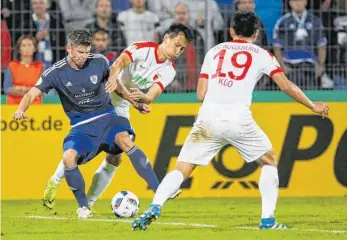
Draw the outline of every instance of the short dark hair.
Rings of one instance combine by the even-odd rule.
[[[254,12],[248,11],[239,11],[234,14],[234,15],[229,26],[235,30],[236,35],[246,37],[250,37],[254,34],[255,34],[258,29],[259,22],[259,18],[256,16]]]
[[[69,33],[67,37],[68,44],[79,45],[89,46],[92,44],[91,35],[90,31],[86,29],[78,29],[80,30],[75,30]]]
[[[186,26],[182,24],[172,24],[167,31],[166,34],[168,34],[170,37],[171,38],[175,37],[180,33],[184,34],[185,37],[188,42],[191,42],[193,39],[193,35],[189,28]]]
[[[102,28],[97,28],[93,33],[92,35],[94,36],[96,34],[100,34],[109,35],[109,31],[106,30]]]

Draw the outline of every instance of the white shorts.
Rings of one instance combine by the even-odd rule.
[[[207,166],[221,148],[228,144],[233,145],[246,162],[252,162],[257,160],[266,153],[272,149],[272,144],[267,136],[255,122],[251,116],[244,119],[232,120],[201,120],[197,119],[182,148],[177,160],[179,162],[187,162],[193,164]]]
[[[119,104],[121,105],[116,106],[115,109],[117,115],[119,116],[124,117],[130,120],[130,118],[129,105]]]

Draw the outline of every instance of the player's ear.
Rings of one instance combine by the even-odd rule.
[[[252,39],[253,41],[257,41],[255,40],[257,39],[259,34],[259,30],[255,30],[257,31],[253,34]]]
[[[66,46],[66,50],[69,54],[71,51],[71,46],[72,45],[68,44]]]
[[[230,35],[233,40],[236,36],[236,34],[234,28],[230,28]]]

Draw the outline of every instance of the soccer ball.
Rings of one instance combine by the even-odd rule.
[[[117,217],[122,218],[129,218],[133,217],[138,213],[139,209],[139,205],[140,205],[138,197],[133,193],[129,191],[121,191],[118,193],[112,198],[111,205],[112,210]]]

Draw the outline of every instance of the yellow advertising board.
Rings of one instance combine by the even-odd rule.
[[[254,103],[252,107],[253,115],[259,125],[269,137],[274,147],[279,162],[280,196],[340,196],[347,195],[347,102],[331,102],[329,118],[323,119],[313,114],[304,107],[296,103]],[[1,164],[2,199],[41,199],[46,181],[52,175],[62,156],[62,143],[69,130],[69,121],[59,104],[47,104],[39,106],[32,106],[28,112],[30,119],[20,122],[12,121],[11,116],[17,107],[2,104],[1,129],[2,133],[1,146]],[[196,103],[165,103],[152,105],[152,113],[143,116],[132,109],[131,116],[131,123],[137,134],[136,143],[147,155],[160,179],[169,171],[174,168],[176,158],[192,125],[200,104]],[[201,167],[196,169],[191,178],[184,182],[182,186],[183,192],[182,197],[230,197],[259,196],[258,183],[260,168],[255,164],[245,164],[234,148],[229,145],[221,150],[208,167]],[[125,155],[124,160],[117,171],[111,184],[102,197],[110,198],[117,192],[121,190],[131,190],[140,197],[152,197],[153,193],[148,189],[146,184],[137,174]],[[106,154],[101,153],[97,158],[80,167],[86,181],[86,187],[90,184],[93,174]],[[74,198],[64,181],[59,190],[57,198]]]

